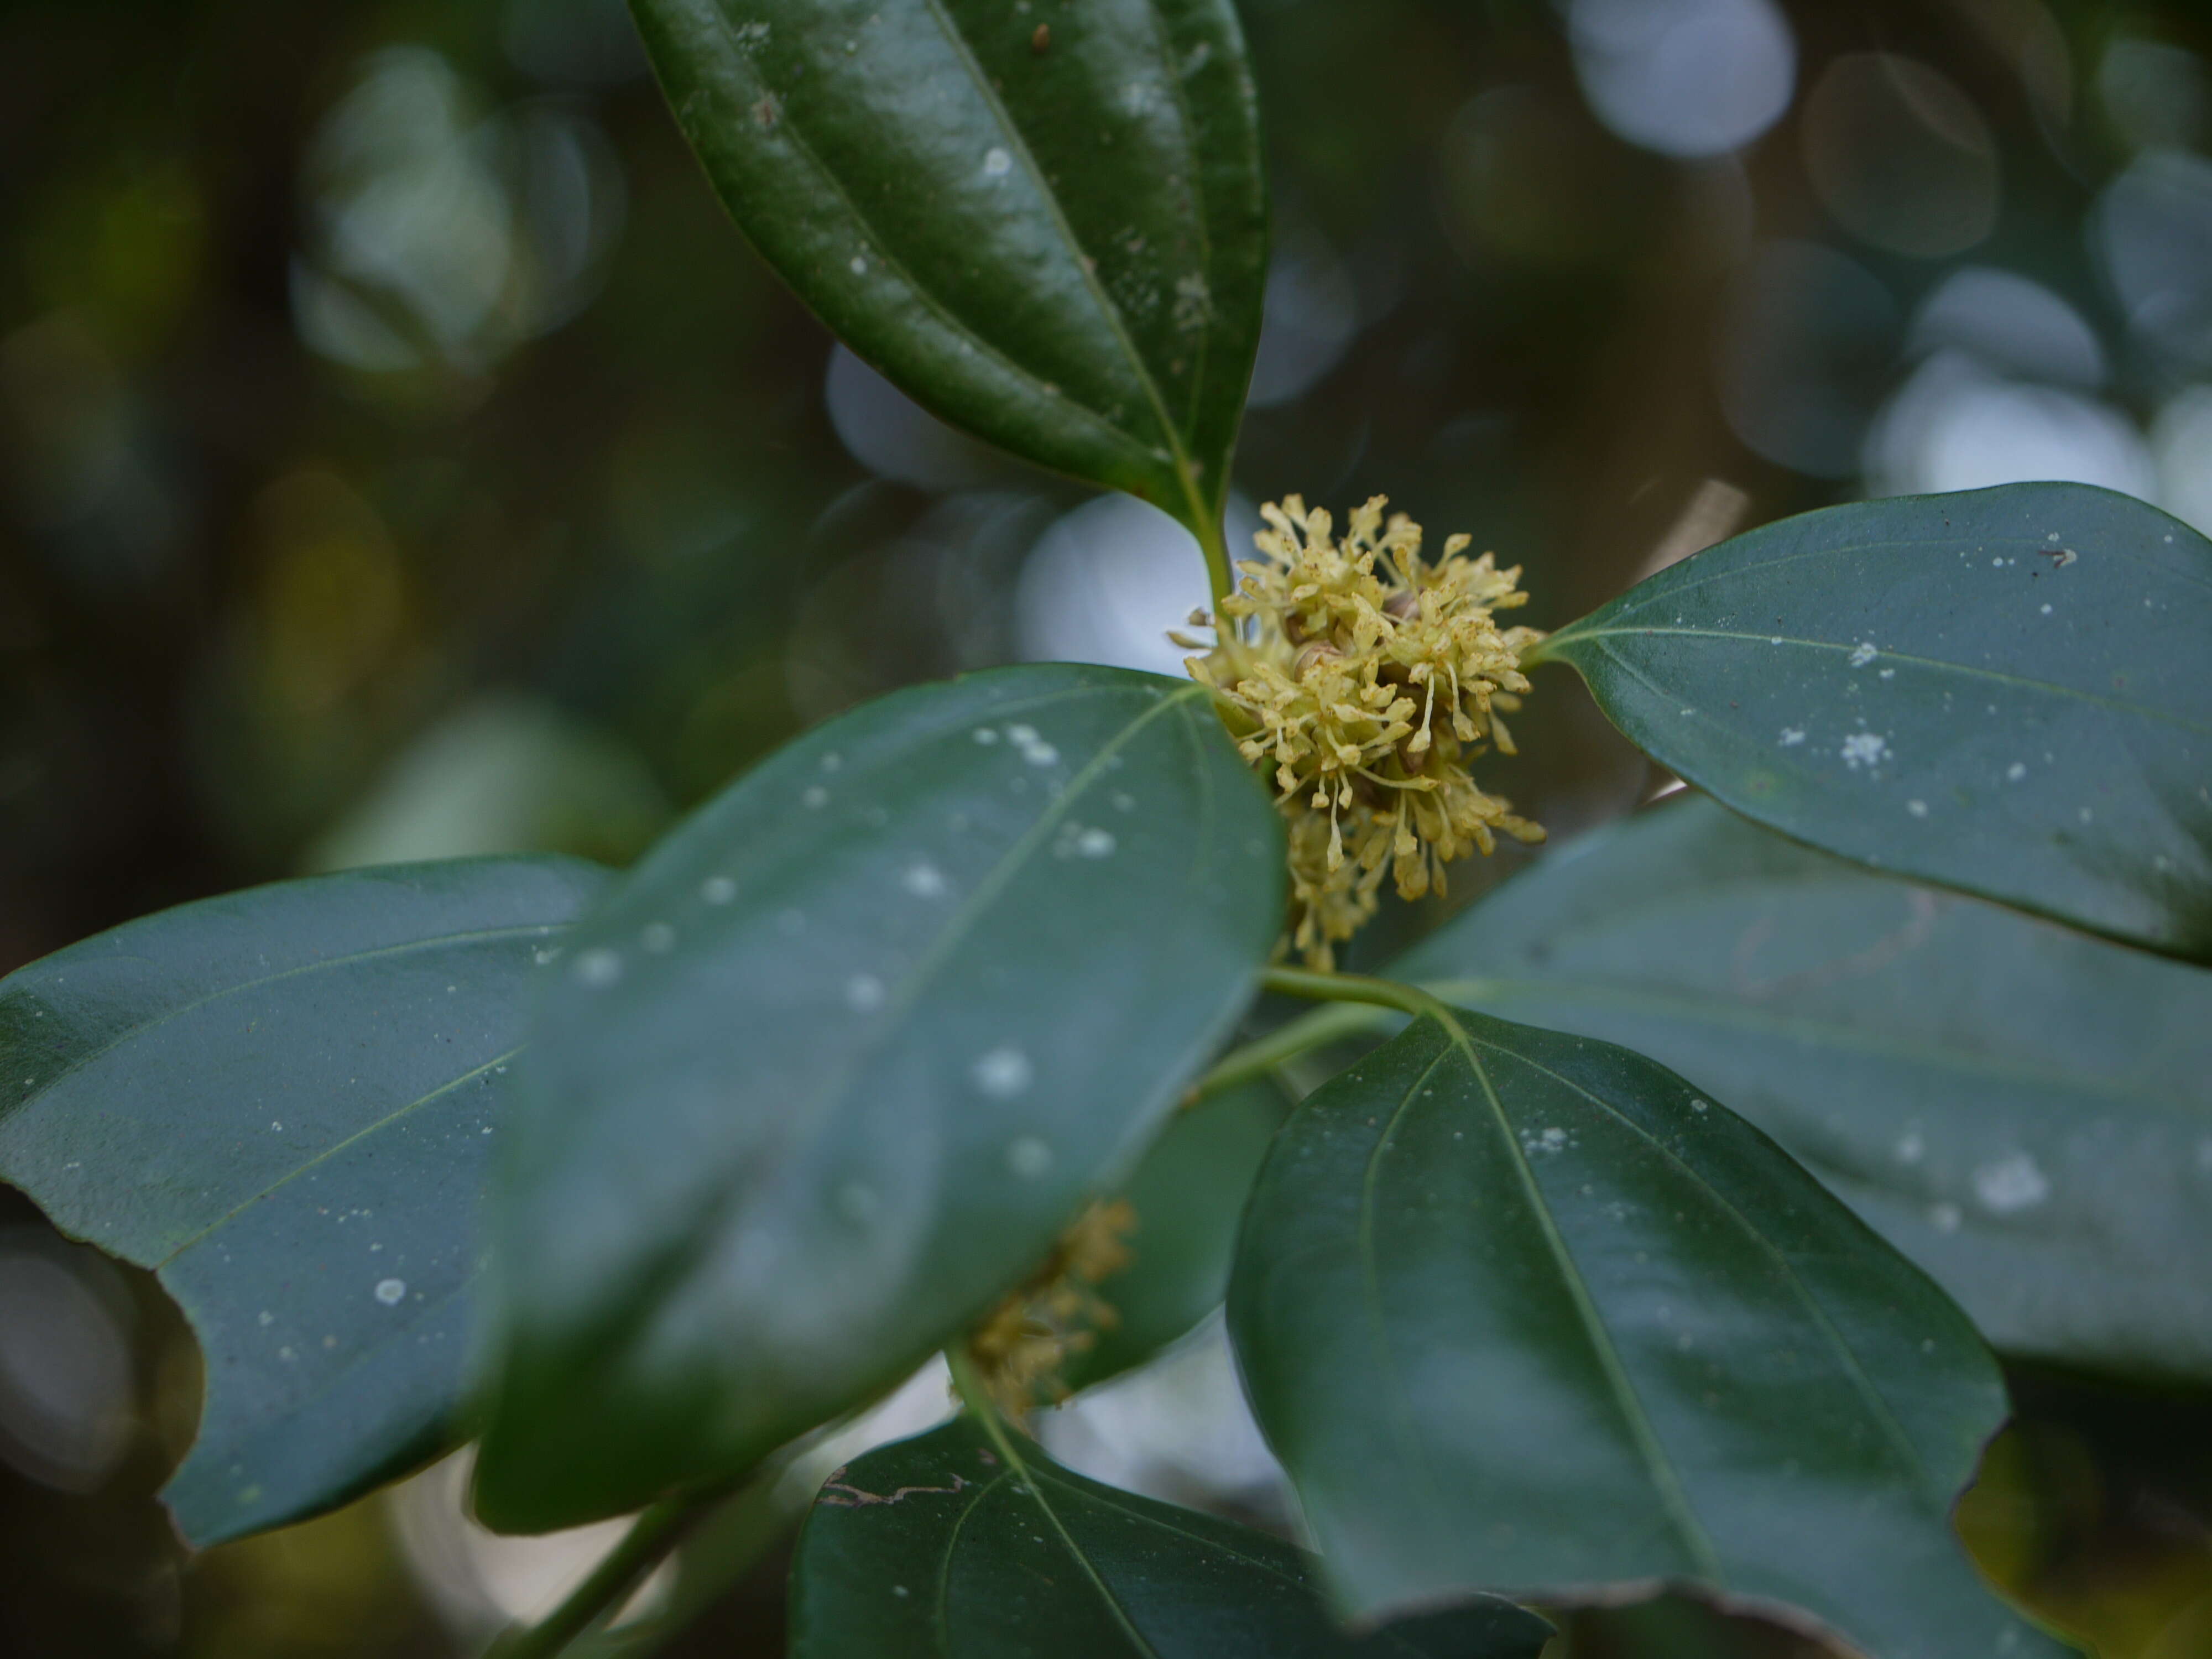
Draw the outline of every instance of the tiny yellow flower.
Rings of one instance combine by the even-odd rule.
[[[1490,748],[1516,752],[1499,714],[1514,712],[1529,685],[1519,670],[1520,653],[1541,635],[1527,627],[1498,628],[1493,613],[1525,604],[1517,568],[1499,572],[1490,553],[1467,558],[1468,535],[1451,536],[1435,564],[1421,559],[1422,530],[1401,512],[1383,521],[1386,498],[1376,496],[1353,512],[1340,540],[1331,515],[1294,495],[1261,509],[1268,527],[1254,537],[1261,559],[1240,562],[1238,590],[1223,603],[1219,619],[1197,613],[1192,623],[1214,629],[1214,645],[1175,635],[1177,642],[1206,653],[1186,659],[1192,677],[1209,687],[1244,757],[1273,781],[1288,824],[1292,910],[1286,943],[1315,968],[1333,967],[1334,949],[1373,915],[1386,872],[1407,899],[1444,890],[1444,864],[1473,850],[1492,853],[1496,833],[1536,842],[1544,832],[1474,785],[1468,763]]]
[[[1133,1257],[1125,1238],[1136,1227],[1135,1210],[1125,1199],[1091,1204],[1060,1237],[1052,1255],[1032,1277],[994,1308],[969,1334],[968,1346],[985,1389],[1005,1416],[1017,1423],[1039,1402],[1056,1402],[1068,1395],[1061,1376],[1067,1358],[1094,1346],[1097,1330],[1112,1328],[1117,1322],[1116,1311],[1095,1292],[1097,1285],[1125,1267]]]

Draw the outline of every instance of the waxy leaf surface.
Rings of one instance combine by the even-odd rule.
[[[198,1441],[164,1492],[188,1539],[203,1545],[314,1514],[397,1474],[453,1443],[480,1257],[475,1216],[510,1098],[531,981],[605,878],[580,861],[541,857],[387,866],[263,887],[179,907],[121,927],[17,970],[0,988],[0,1176],[24,1188],[63,1231],[155,1272],[189,1318],[206,1361],[205,1402]]]
[[[2172,955],[2212,961],[2212,542],[2141,501],[2088,486],[2049,483],[1841,506],[1765,526],[1672,566],[1543,643],[1536,654],[1572,663],[1615,725],[1660,761],[1747,817],[1860,863],[1978,895]]]
[[[1229,1303],[1231,1334],[1256,1417],[1297,1487],[1329,1575],[1350,1610],[1370,1617],[1478,1589],[1552,1604],[1616,1599],[1656,1583],[1692,1588],[1842,1634],[1875,1659],[1975,1659],[2064,1651],[2013,1615],[1984,1588],[1948,1525],[1951,1504],[2008,1409],[1999,1370],[1956,1306],[1760,1133],[1650,1060],[1605,1044],[1447,1009],[1424,1018],[1308,1098],[1275,1142],[1249,1210]]]
[[[1266,269],[1266,204],[1255,93],[1231,0],[1110,0],[1024,9],[996,0],[633,0],[647,48],[678,118],[732,216],[765,257],[847,343],[938,415],[1042,465],[1145,497],[1200,530],[1217,528],[1257,337]]]
[[[1626,1044],[1679,1072],[1763,1127],[1949,1291],[2001,1352],[2081,1369],[2212,1382],[2212,1282],[2180,1264],[2212,1261],[2212,973],[2103,942],[2001,908],[1873,875],[1759,830],[1708,801],[1691,799],[1637,816],[1538,864],[1401,957],[1393,972],[1486,1012]]]
[[[871,703],[790,744],[693,817],[630,874],[587,922],[538,1013],[529,1114],[495,1211],[504,1285],[501,1379],[477,1472],[479,1510],[497,1525],[538,1529],[634,1507],[664,1490],[747,1465],[784,1441],[890,1387],[1036,1267],[1081,1205],[1125,1182],[1191,1078],[1243,1009],[1281,922],[1283,884],[1280,823],[1196,686],[1119,670],[1041,665],[913,690]]]
[[[1027,1440],[995,1440],[970,1416],[922,1437],[876,1450],[832,1475],[801,1532],[792,1574],[793,1659],[1025,1659],[1047,1651],[1061,1659],[1537,1659],[1551,1631],[1543,1620],[1493,1598],[1358,1637],[1338,1630],[1316,1588],[1313,1559],[1276,1537],[1101,1485],[1058,1467]]]

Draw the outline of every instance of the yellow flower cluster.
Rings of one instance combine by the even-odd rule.
[[[1116,1312],[1096,1293],[1095,1286],[1127,1266],[1133,1257],[1124,1238],[1136,1227],[1135,1210],[1125,1199],[1091,1204],[1060,1237],[1051,1255],[1031,1278],[991,1311],[969,1335],[968,1346],[983,1385],[1002,1413],[1017,1423],[1039,1402],[1056,1403],[1067,1395],[1060,1374],[1067,1358],[1094,1346],[1096,1330],[1113,1328]]]
[[[1269,528],[1254,537],[1262,559],[1241,562],[1238,590],[1222,604],[1220,621],[1197,612],[1191,623],[1215,629],[1213,648],[1186,663],[1193,677],[1211,689],[1245,757],[1273,777],[1288,825],[1293,907],[1289,941],[1314,968],[1332,968],[1334,951],[1374,914],[1386,869],[1407,899],[1444,888],[1443,864],[1473,849],[1491,853],[1496,832],[1535,842],[1544,832],[1474,785],[1468,763],[1490,746],[1516,752],[1498,713],[1515,711],[1528,687],[1518,653],[1541,635],[1529,628],[1499,629],[1492,613],[1522,605],[1518,568],[1499,572],[1489,553],[1467,558],[1468,535],[1450,537],[1437,563],[1422,562],[1420,527],[1401,513],[1383,522],[1383,496],[1355,509],[1340,541],[1330,514],[1293,496],[1261,508]],[[1205,642],[1176,635],[1176,642],[1200,650]]]

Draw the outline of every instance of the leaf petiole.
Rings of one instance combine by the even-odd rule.
[[[669,1498],[644,1510],[615,1548],[553,1612],[535,1626],[512,1632],[494,1644],[485,1659],[553,1659],[597,1627],[624,1603],[641,1583],[711,1514],[734,1496],[741,1505],[772,1504],[785,1463],[780,1458],[762,1468],[695,1492]],[[779,1528],[762,1528],[762,1547],[773,1541]]]
[[[1310,1000],[1355,1004],[1394,1010],[1414,1018],[1443,1013],[1443,1006],[1436,997],[1416,987],[1374,976],[1273,967],[1261,972],[1261,983],[1265,989]]]

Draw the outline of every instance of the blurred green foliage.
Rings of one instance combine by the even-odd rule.
[[[453,852],[545,847],[619,862],[783,737],[884,689],[1018,655],[1018,577],[1030,545],[1082,492],[946,438],[832,348],[724,220],[648,77],[617,0],[21,0],[0,10],[0,970],[157,906],[309,868]],[[1684,155],[1733,105],[1630,99],[1616,7],[1533,0],[1247,0],[1278,190],[1278,259],[1239,487],[1346,505],[1376,491],[1526,566],[1539,626],[1586,611],[1650,566],[1741,526],[1868,490],[1957,481],[1990,445],[2081,458],[2201,523],[2210,501],[2212,26],[2184,0],[1789,0],[1786,104],[1715,154]],[[121,1335],[130,1380],[112,1445],[70,1475],[0,1437],[0,1653],[433,1656],[460,1645],[380,1503],[185,1563],[149,1494],[191,1436],[198,1360],[157,1291],[70,1255],[78,1301],[23,1302],[47,1266],[1,1278],[0,1417],[22,1421],[27,1343],[48,1359]],[[2212,1407],[2032,1376],[1961,1521],[1988,1568],[2129,1659],[2212,1653]],[[1498,786],[1561,834],[1626,809],[1656,781],[1562,679],[1532,702]],[[1581,1619],[1562,1644],[1580,1659],[1804,1652],[1784,1636],[1674,1604]],[[695,1650],[773,1650],[781,1638],[772,1565],[718,1609]],[[1928,302],[1971,267],[2028,280],[2057,301],[2005,335],[2002,283]],[[60,1248],[25,1203],[0,1193],[9,1262]],[[1363,943],[1388,955],[1403,915]]]

